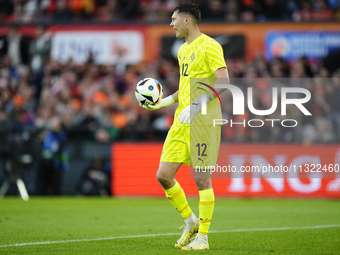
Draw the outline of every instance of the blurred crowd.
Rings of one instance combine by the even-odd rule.
[[[46,132],[58,133],[65,132],[57,136],[50,136],[48,148],[52,148],[54,142],[62,143],[63,139],[74,139],[91,140],[99,142],[126,141],[163,141],[172,122],[176,104],[158,111],[146,111],[139,106],[134,94],[135,87],[139,80],[146,77],[152,77],[158,79],[164,87],[164,96],[174,93],[178,89],[179,69],[177,61],[169,60],[160,57],[154,62],[126,66],[124,70],[116,65],[95,65],[91,53],[84,64],[76,64],[72,60],[63,64],[49,58],[50,54],[51,39],[44,26],[38,26],[35,38],[27,42],[16,27],[11,27],[0,53],[0,136],[5,137],[11,135],[19,137],[25,130],[33,128],[44,130],[41,137],[49,137]],[[234,79],[273,78],[280,81],[290,78],[288,83],[284,82],[282,86],[304,87],[312,93],[312,99],[304,105],[313,116],[306,116],[294,106],[288,107],[286,119],[294,119],[298,121],[298,126],[294,128],[283,127],[279,122],[273,128],[270,121],[260,128],[251,128],[238,125],[232,128],[225,125],[222,132],[223,139],[232,142],[271,142],[294,143],[332,143],[340,141],[340,75],[339,70],[326,68],[321,61],[311,62],[305,57],[289,63],[278,57],[269,63],[260,52],[251,62],[241,59],[226,59],[230,77]],[[253,84],[254,90],[253,102],[256,109],[270,109],[272,100],[271,85],[266,80],[260,79]],[[231,116],[232,103],[231,95],[226,92],[223,100],[225,119],[234,118],[234,121],[254,119],[259,119],[249,112],[242,116]],[[273,119],[282,119],[284,116],[267,116]],[[237,82],[243,90],[247,86]],[[59,161],[62,162],[62,153]]]
[[[0,0],[0,22],[15,22],[20,23],[41,22],[59,22],[64,23],[84,21],[99,22],[135,21],[158,22],[169,22],[172,11],[183,0],[72,0]],[[289,21],[307,21],[340,20],[340,2],[337,0],[210,0],[197,0],[195,1],[200,7],[205,21],[246,22],[280,21],[284,20]]]

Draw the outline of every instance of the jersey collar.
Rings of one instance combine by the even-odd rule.
[[[202,32],[201,35],[194,39],[196,40],[192,41],[189,45],[186,41],[186,45],[189,47],[190,47],[195,44],[199,41],[199,37],[200,39],[203,35],[204,37],[204,34]]]

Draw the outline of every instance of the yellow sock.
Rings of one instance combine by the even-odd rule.
[[[172,188],[165,190],[166,195],[171,203],[182,216],[184,220],[188,219],[192,214],[192,211],[188,204],[185,194],[183,190],[177,181],[176,182],[176,183]]]
[[[199,218],[200,220],[199,231],[198,233],[202,235],[207,235],[208,233],[213,212],[214,206],[214,201],[215,201],[213,189],[205,189],[207,190],[203,190],[199,191],[200,202],[199,203]]]

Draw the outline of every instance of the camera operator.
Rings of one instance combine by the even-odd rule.
[[[51,128],[47,133],[44,139],[42,147],[42,153],[40,162],[40,167],[38,175],[38,183],[40,183],[40,195],[61,195],[62,193],[61,188],[62,184],[63,172],[67,170],[68,166],[68,159],[65,144],[66,140],[66,136],[62,129],[62,125],[60,117],[54,116],[51,122]]]

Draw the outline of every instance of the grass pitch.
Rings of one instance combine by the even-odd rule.
[[[191,252],[174,249],[174,244],[181,234],[179,228],[183,223],[180,216],[166,199],[129,198],[125,199],[105,198],[32,198],[27,203],[18,198],[6,198],[0,201],[0,254],[181,254]],[[210,250],[197,252],[201,254],[340,254],[340,201],[334,200],[292,200],[260,199],[217,199],[209,236]],[[198,215],[198,199],[188,199],[194,212]]]

